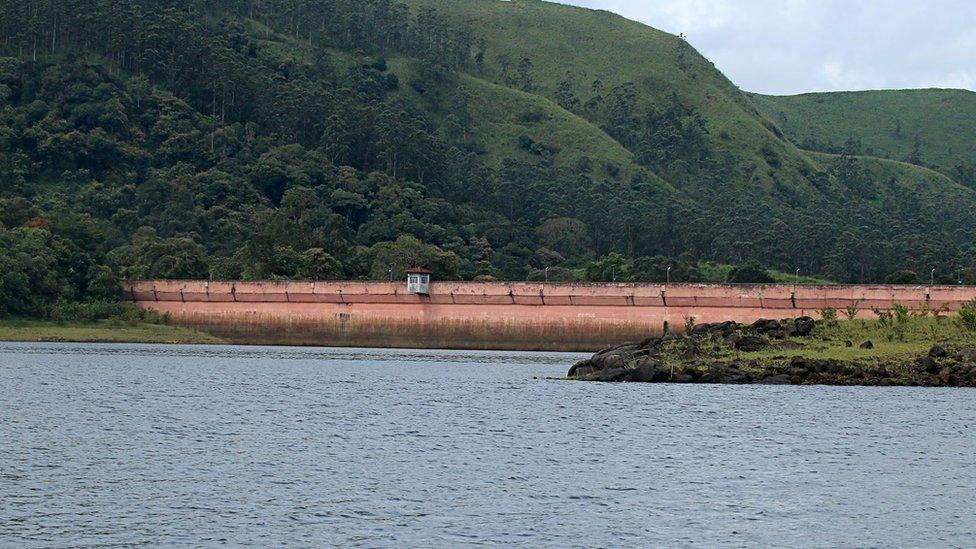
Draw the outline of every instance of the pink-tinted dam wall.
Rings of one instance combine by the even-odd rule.
[[[856,307],[860,318],[871,318],[873,308],[890,309],[897,303],[914,310],[941,309],[952,312],[976,297],[976,287],[928,286],[684,285],[576,284],[433,282],[428,295],[409,294],[404,283],[364,282],[256,282],[142,281],[125,283],[125,296],[141,307],[169,314],[177,324],[197,328],[240,344],[587,351],[630,340],[639,340],[662,332],[666,324],[679,331],[691,316],[699,323],[725,321],[752,322],[760,318],[819,317],[820,309]]]

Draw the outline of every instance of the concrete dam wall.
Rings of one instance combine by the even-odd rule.
[[[851,286],[675,284],[667,285],[432,282],[427,295],[410,293],[402,282],[294,282],[135,281],[124,284],[125,298],[144,308],[169,314],[177,325],[196,328],[240,344],[574,351],[595,351],[608,345],[660,335],[666,324],[673,330],[681,330],[690,316],[698,323],[726,321],[751,322],[761,318],[819,317],[820,309],[856,307],[858,318],[873,318],[872,308],[890,309],[897,303],[914,310],[931,309],[958,311],[965,302],[976,299],[976,287],[863,285]]]

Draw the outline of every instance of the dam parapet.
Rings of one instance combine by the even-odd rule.
[[[131,281],[124,283],[124,297],[139,306],[170,315],[175,324],[201,329],[236,343],[251,344],[576,351],[592,351],[613,344],[661,334],[667,327],[679,331],[691,320],[698,323],[731,321],[750,323],[761,318],[783,319],[807,316],[818,318],[824,308],[853,313],[856,318],[874,318],[874,310],[888,310],[899,304],[914,311],[931,310],[951,314],[976,297],[976,287],[966,286],[649,284],[606,283],[602,284],[509,282],[430,282],[427,293],[410,292],[406,283],[350,281]]]

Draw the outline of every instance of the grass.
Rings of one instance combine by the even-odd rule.
[[[705,117],[710,140],[719,156],[735,160],[737,164],[765,167],[761,151],[764,146],[777,152],[783,163],[772,175],[766,169],[746,170],[741,174],[743,184],[770,185],[777,179],[799,181],[798,168],[811,165],[811,160],[791,144],[775,136],[770,124],[741,91],[708,61],[681,38],[611,13],[534,0],[507,2],[492,0],[407,0],[414,7],[434,7],[443,15],[471,26],[487,42],[487,59],[483,72],[478,77],[498,83],[502,82],[500,58],[508,58],[514,67],[523,56],[533,61],[533,93],[553,100],[559,83],[568,82],[583,104],[597,94],[606,96],[613,87],[626,83],[634,83],[638,114],[649,108],[664,108],[670,105],[674,95],[683,105],[692,106]],[[602,83],[602,89],[594,90],[595,81]]]
[[[219,344],[224,342],[218,338],[198,331],[166,325],[143,323],[128,323],[117,321],[107,321],[68,323],[63,324],[45,321],[27,320],[1,320],[0,325],[0,341],[37,342],[119,343],[209,344]]]
[[[922,316],[908,316],[900,322],[896,319],[887,323],[877,320],[842,320],[831,323],[820,323],[810,338],[790,338],[783,346],[752,353],[738,353],[726,350],[721,354],[725,359],[757,360],[761,362],[793,356],[867,364],[878,364],[908,361],[927,354],[935,344],[944,344],[951,348],[971,347],[976,345],[976,332],[966,328],[954,317],[926,315]],[[861,344],[868,341],[873,343],[874,349],[861,349]]]
[[[939,90],[928,92],[868,92],[849,95],[860,100],[851,104],[848,96],[773,98],[744,93],[681,38],[607,12],[536,0],[405,0],[412,8],[435,7],[442,15],[470,26],[487,44],[487,57],[483,70],[468,69],[471,78],[500,85],[503,81],[500,59],[507,58],[514,68],[523,56],[533,61],[531,94],[547,99],[554,107],[557,85],[567,81],[583,104],[598,93],[606,97],[614,86],[629,82],[635,85],[637,113],[669,105],[674,95],[683,105],[694,107],[705,119],[715,162],[736,167],[726,176],[737,188],[767,194],[770,202],[780,200],[775,188],[790,188],[796,196],[811,199],[819,193],[807,176],[829,167],[831,158],[802,151],[794,145],[806,135],[819,132],[841,143],[852,133],[857,133],[874,152],[890,149],[892,158],[902,160],[911,150],[915,131],[922,135],[924,157],[938,167],[952,167],[960,159],[971,159],[976,149],[976,93]],[[495,156],[507,154],[518,133],[528,131],[510,121],[510,115],[519,112],[514,95],[480,85],[474,104],[476,132]],[[595,140],[592,129],[570,128],[550,134],[548,141],[566,151],[567,158],[581,149],[596,160],[622,156],[617,148],[604,144],[604,135]],[[948,187],[950,191],[919,195],[919,201],[925,205],[973,204],[973,195],[963,196],[947,178],[936,178],[925,189]],[[915,167],[893,163],[877,170],[898,180],[919,180]],[[902,116],[902,134],[908,138],[888,139],[883,136],[892,129],[894,115]],[[693,199],[708,186],[673,182]],[[879,186],[878,203],[905,190]],[[589,114],[577,114],[593,127],[601,123]],[[789,130],[784,137],[775,121]],[[594,81],[602,82],[602,90],[594,90]],[[539,127],[534,135],[542,134],[550,128]],[[473,80],[465,79],[465,86],[476,87]]]
[[[471,123],[466,129],[483,148],[487,163],[494,168],[500,168],[504,159],[513,158],[531,161],[537,157],[519,147],[519,137],[524,135],[543,145],[553,145],[558,151],[553,159],[556,166],[573,166],[579,158],[585,156],[591,158],[596,176],[610,178],[606,165],[614,166],[619,169],[618,178],[627,182],[637,172],[670,190],[670,185],[635,162],[633,154],[593,123],[565,109],[543,95],[530,93],[502,86],[478,75],[458,73],[455,89],[442,89],[431,92],[442,97],[456,92],[471,115]],[[277,59],[312,63],[316,54],[306,43],[289,36],[276,33],[260,23],[248,19],[247,27],[260,43],[265,54]],[[445,124],[443,106],[432,108],[427,99],[411,88],[410,83],[417,75],[416,60],[405,57],[387,58],[388,71],[397,76],[401,86],[397,92],[401,99],[428,113],[433,119]],[[324,49],[336,71],[369,62],[374,58],[333,49]],[[434,82],[426,81],[426,86],[434,86]]]
[[[647,171],[636,164],[633,154],[608,135],[602,129],[585,119],[564,109],[554,102],[542,96],[513,89],[462,72],[457,78],[457,90],[471,118],[471,124],[466,129],[484,149],[489,165],[499,168],[506,157],[530,161],[537,158],[519,146],[519,137],[524,135],[543,145],[553,145],[557,151],[552,161],[559,166],[572,166],[580,157],[587,156],[592,160],[597,176],[609,177],[604,168],[607,163],[620,169],[619,179],[626,180],[637,171]],[[423,100],[408,84],[415,73],[412,60],[397,57],[388,61],[389,68],[401,81],[400,95],[420,106]],[[657,177],[656,182],[663,186],[668,185]]]
[[[777,123],[787,136],[797,144],[811,139],[841,147],[850,137],[862,141],[864,154],[904,161],[913,150],[915,135],[919,136],[923,161],[946,173],[960,163],[972,165],[976,149],[976,93],[963,90],[927,89],[824,93],[789,96],[749,95],[753,102]]]

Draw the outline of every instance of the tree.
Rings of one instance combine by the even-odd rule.
[[[918,274],[914,271],[908,270],[900,270],[890,273],[885,279],[885,284],[901,284],[903,285],[918,284],[920,281]]]
[[[775,281],[769,274],[767,270],[760,264],[756,261],[748,261],[740,265],[733,267],[729,274],[728,283],[771,283]]]
[[[911,152],[906,159],[906,162],[920,166],[924,165],[924,162],[922,154],[922,146],[920,134],[916,133],[914,137],[913,147]]]
[[[89,270],[87,274],[87,286],[84,293],[87,299],[93,301],[116,302],[122,297],[122,287],[120,282],[111,268],[105,265],[93,265]]]
[[[517,71],[518,77],[518,81],[522,90],[529,92],[533,90],[534,86],[532,71],[534,65],[530,57],[522,57],[519,61]]]
[[[572,83],[568,81],[561,81],[557,86],[554,95],[556,102],[565,109],[574,112],[579,112],[581,108],[581,102],[574,92]]]
[[[586,280],[592,282],[628,282],[632,280],[632,264],[622,255],[618,253],[610,253],[589,265],[586,270]]]
[[[460,259],[454,252],[446,252],[434,245],[426,244],[413,236],[400,236],[396,241],[379,243],[370,248],[370,277],[375,280],[383,280],[391,276],[391,269],[393,278],[398,279],[405,277],[405,270],[412,267],[420,267],[432,270],[436,279],[449,280],[456,278],[460,264]]]
[[[584,258],[591,254],[592,244],[587,224],[577,218],[562,217],[547,220],[535,230],[536,237],[543,246],[556,252],[563,257]]]
[[[312,248],[307,250],[303,253],[298,273],[299,278],[318,280],[327,280],[339,278],[342,274],[342,266],[340,262],[321,248]]]
[[[207,278],[209,274],[209,268],[204,248],[200,244],[189,238],[169,238],[148,243],[139,250],[140,261],[146,266],[145,276],[149,278],[166,279],[198,279]]]
[[[634,262],[634,280],[638,282],[648,282],[661,283],[669,281],[683,283],[697,283],[705,280],[697,261],[689,256],[684,256],[674,259],[663,256],[637,258]]]

